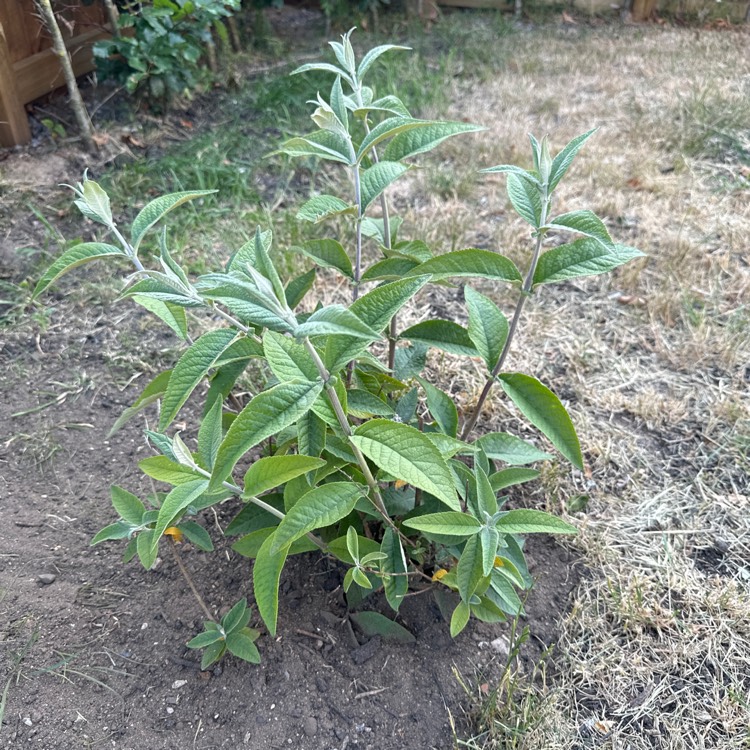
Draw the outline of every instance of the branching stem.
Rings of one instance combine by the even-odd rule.
[[[170,545],[177,564],[181,572],[201,609],[210,621],[217,622],[214,618],[194,583],[181,557],[175,541],[170,536]]]

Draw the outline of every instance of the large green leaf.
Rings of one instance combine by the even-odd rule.
[[[579,210],[573,212],[562,214],[548,221],[547,228],[556,230],[571,231],[596,239],[609,249],[614,250],[614,244],[606,227],[600,218],[590,210]]]
[[[276,153],[282,153],[293,157],[312,156],[351,165],[352,161],[347,143],[341,136],[327,131],[320,131],[303,137],[295,137],[283,143]]]
[[[305,380],[314,381],[318,376],[317,368],[309,353],[302,344],[297,343],[289,337],[268,330],[263,337],[263,348],[270,369],[279,381],[284,382],[292,380]]]
[[[442,432],[446,435],[455,438],[457,434],[458,426],[458,413],[453,399],[447,394],[424,379],[419,380],[426,394],[428,408],[435,421]]]
[[[215,398],[213,404],[203,416],[199,430],[198,439],[198,452],[204,466],[209,470],[212,468],[214,462],[223,437],[222,423],[223,413],[223,404],[221,398]]]
[[[514,282],[520,282],[522,278],[520,273],[512,261],[502,255],[487,250],[468,248],[447,253],[435,257],[418,265],[410,271],[408,275],[431,274],[434,280],[463,277],[477,277]]]
[[[579,441],[573,424],[566,410],[556,395],[535,378],[522,373],[504,373],[499,376],[503,389],[527,419],[546,435],[559,451],[578,468],[583,470],[583,461]]]
[[[353,271],[351,261],[343,247],[338,241],[331,239],[318,239],[308,241],[299,248],[301,252],[314,260],[321,266],[335,269],[341,272],[345,276],[349,278],[353,278]]]
[[[405,50],[410,50],[411,48],[399,45],[386,44],[377,46],[369,50],[362,58],[357,69],[357,78],[361,80],[376,60],[382,55],[390,51]]]
[[[168,526],[172,525],[178,514],[190,505],[207,490],[209,482],[204,479],[199,479],[174,487],[162,502],[154,529],[151,544],[153,551],[157,548],[159,540]]]
[[[464,539],[476,534],[482,529],[482,524],[475,518],[469,514],[458,511],[429,514],[408,519],[404,521],[404,526],[428,533]]]
[[[219,449],[212,475],[212,489],[219,487],[230,474],[238,460],[252,447],[295,422],[309,410],[323,388],[322,382],[299,381],[291,381],[276,386],[255,396],[233,421]]]
[[[314,457],[319,457],[326,445],[326,423],[311,410],[297,421],[298,451],[301,454]]]
[[[55,281],[61,276],[71,270],[88,262],[112,256],[127,257],[122,250],[112,245],[96,242],[78,244],[63,253],[46,271],[37,283],[31,298],[36,298]]]
[[[551,166],[548,190],[550,194],[555,188],[567,171],[576,155],[587,139],[596,132],[597,128],[595,128],[571,140],[553,160]]]
[[[104,225],[108,227],[112,226],[113,222],[109,196],[106,192],[97,182],[90,180],[84,175],[83,183],[78,185],[74,192],[81,197],[74,202],[84,216]]]
[[[461,510],[449,468],[439,451],[427,437],[416,429],[407,425],[384,419],[373,419],[357,428],[351,440],[357,447],[381,469],[396,478],[432,494],[454,510]]]
[[[521,217],[535,228],[539,228],[541,224],[542,212],[542,200],[537,186],[515,173],[510,171],[507,176],[507,193],[514,208]]]
[[[497,492],[508,487],[534,480],[541,474],[538,470],[519,467],[510,467],[494,473],[489,476],[489,480],[493,491]]]
[[[450,634],[453,639],[465,628],[468,623],[471,612],[469,605],[465,601],[460,601],[454,610],[450,622]]]
[[[151,403],[161,398],[167,387],[171,374],[172,370],[167,370],[158,375],[145,387],[136,400],[130,407],[126,408],[114,423],[107,436],[109,438],[113,436],[125,423]]]
[[[484,576],[483,569],[483,559],[479,536],[474,534],[467,541],[458,563],[456,573],[459,592],[463,601],[468,603],[478,587]]]
[[[131,524],[138,526],[142,523],[142,518],[145,511],[145,507],[138,497],[118,486],[114,485],[111,488],[111,498],[114,509],[120,516],[124,520]]]
[[[142,460],[138,464],[143,473],[156,480],[168,483],[174,485],[184,484],[195,480],[201,477],[191,467],[180,464],[172,460],[166,456],[161,455],[159,456],[152,456]]]
[[[583,238],[547,251],[540,258],[534,274],[534,284],[551,283],[579,277],[595,275],[610,271],[633,259],[645,256],[639,249],[617,244],[608,248],[599,241],[591,238]]]
[[[392,183],[407,171],[409,167],[403,164],[396,162],[385,160],[375,164],[362,172],[361,177],[361,196],[362,212]]]
[[[373,330],[379,331],[385,328],[391,319],[406,302],[410,299],[426,284],[430,277],[423,275],[404,279],[381,285],[359,298],[351,305],[350,309],[361,320]]]
[[[252,637],[248,632],[249,629],[246,628],[237,632],[233,632],[227,635],[226,642],[226,646],[229,652],[235,656],[249,663],[259,664],[261,660],[259,652],[253,641]]]
[[[461,122],[453,122],[437,121],[416,130],[409,130],[398,135],[391,140],[385,150],[383,159],[395,162],[432,150],[449,137],[464,133],[483,131],[483,127]]]
[[[312,287],[316,278],[316,268],[309,269],[309,271],[294,278],[289,281],[285,289],[285,296],[287,305],[291,309],[295,309]]]
[[[277,528],[271,551],[276,552],[281,548],[287,546],[310,531],[332,525],[348,515],[354,508],[358,499],[363,495],[363,487],[351,482],[333,482],[313,489],[301,496],[288,512]]]
[[[409,118],[401,116],[396,116],[384,120],[377,124],[363,139],[357,152],[357,159],[360,163],[364,157],[371,151],[371,149],[383,141],[404,132],[418,128],[423,128],[430,125],[428,121]]]
[[[496,527],[501,533],[512,534],[546,533],[557,534],[577,534],[577,528],[557,517],[545,512],[531,509],[516,509],[508,512],[498,520]]]
[[[185,191],[161,196],[148,203],[139,213],[133,222],[131,229],[131,243],[134,249],[137,250],[146,232],[169,212],[186,202],[204,197],[217,192],[215,189],[205,191]]]
[[[325,464],[324,460],[308,456],[296,455],[278,455],[261,458],[254,462],[245,474],[243,497],[252,496],[257,496],[298,476],[317,469]]]
[[[380,561],[380,570],[383,575],[384,592],[388,603],[394,611],[398,610],[408,590],[408,579],[406,575],[407,567],[404,551],[399,536],[389,527],[385,530],[381,544],[380,551],[386,557]]]
[[[497,363],[507,339],[509,330],[509,325],[505,316],[491,300],[470,287],[466,285],[464,292],[469,314],[468,335],[487,365],[488,371],[492,371]]]
[[[394,280],[400,279],[407,275],[410,271],[419,265],[417,261],[406,258],[396,257],[386,258],[373,264],[365,270],[361,277],[361,281]]]
[[[415,643],[416,640],[413,634],[401,625],[377,612],[371,611],[352,612],[349,616],[351,620],[367,635],[371,636],[380,635],[385,640],[392,641],[398,643],[410,644]]]
[[[274,533],[277,526],[264,527],[253,531],[243,536],[232,545],[232,550],[245,557],[252,558],[256,558],[263,544],[270,535]],[[303,537],[298,539],[287,547],[287,555],[294,555],[319,549],[308,537]]]
[[[296,218],[317,224],[331,217],[344,214],[356,214],[357,210],[356,206],[348,204],[339,198],[331,195],[318,195],[307,201],[299,210]]]
[[[132,299],[157,317],[168,326],[183,340],[187,340],[187,316],[184,308],[172,303],[140,295],[134,295]]]
[[[257,554],[253,568],[253,583],[255,600],[260,614],[269,632],[272,636],[276,635],[278,611],[279,587],[280,576],[288,554],[287,548],[283,548],[275,552],[271,551],[274,541],[274,535],[272,534],[267,537]]]
[[[318,309],[303,323],[298,326],[294,333],[295,337],[299,339],[312,336],[336,334],[340,334],[368,341],[373,341],[380,338],[380,334],[369,327],[348,309],[339,304],[335,304]]]
[[[350,389],[348,392],[348,413],[362,419],[368,418],[374,416],[393,416],[395,412],[393,408],[382,400],[368,391],[360,389]]]
[[[425,344],[457,355],[478,356],[478,353],[465,328],[451,321],[443,320],[428,320],[410,327],[400,334],[400,338]]]
[[[173,369],[163,400],[158,429],[163,432],[171,423],[192,392],[205,376],[220,356],[237,338],[237,331],[230,329],[220,329],[207,332],[185,351]]]
[[[542,451],[530,443],[508,433],[489,433],[477,439],[476,443],[484,452],[488,459],[499,460],[511,465],[522,465],[541,460],[548,460],[554,457],[550,454]]]

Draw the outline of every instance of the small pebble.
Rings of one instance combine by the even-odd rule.
[[[53,583],[56,579],[57,575],[50,573],[44,573],[39,575],[38,576],[38,581],[43,585],[49,585]]]
[[[24,717],[22,720],[23,724],[30,727],[33,723],[30,717]]]
[[[175,680],[172,684],[172,689],[178,689],[182,687],[187,684],[188,680]]]
[[[318,727],[317,724],[317,720],[313,717],[306,717],[303,722],[303,730],[306,735],[310,737],[314,736],[317,732]]]

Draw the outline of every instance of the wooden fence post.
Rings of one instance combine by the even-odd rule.
[[[18,96],[13,67],[9,54],[5,33],[0,23],[0,146],[10,146],[27,143],[32,139],[24,104]]]

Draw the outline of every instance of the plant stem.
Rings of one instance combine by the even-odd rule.
[[[509,328],[508,335],[497,363],[491,372],[486,381],[475,408],[471,415],[465,424],[460,438],[466,442],[475,426],[484,404],[498,375],[501,371],[506,359],[517,330],[520,318],[526,299],[530,296],[533,285],[533,279],[541,252],[543,233],[538,231],[533,254],[516,306]],[[540,220],[540,226],[544,227],[549,209],[550,200],[545,187],[542,203],[542,210]]]
[[[196,587],[186,567],[183,562],[175,541],[170,536],[170,545],[178,566],[182,574],[189,586],[194,596],[200,607],[210,621],[216,622],[202,597]]]
[[[354,283],[352,291],[352,301],[356,301],[359,295],[359,289],[361,273],[362,239],[362,222],[364,217],[362,209],[361,184],[359,164],[356,164],[353,169],[355,196],[355,201],[357,208],[356,237],[355,265],[354,272]]]
[[[325,384],[326,390],[339,423],[349,442],[351,448],[364,475],[368,486],[372,494],[371,501],[378,512],[400,537],[402,535],[390,517],[385,507],[379,487],[364,456],[356,445],[351,441],[352,431],[344,410],[333,385],[329,385],[330,375],[325,365],[309,339],[305,337],[304,345],[314,362]]]

